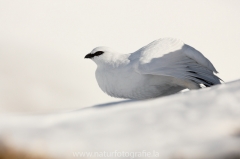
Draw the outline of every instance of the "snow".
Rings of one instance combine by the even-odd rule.
[[[28,152],[41,152],[50,156],[57,158],[61,157],[66,158],[74,158],[73,152],[113,152],[117,151],[132,152],[157,152],[159,158],[210,158],[222,158],[240,154],[240,80],[236,81],[199,90],[185,92],[161,98],[140,101],[126,100],[118,102],[108,103],[70,111],[41,114],[21,114],[7,113],[0,115],[0,139],[13,147]],[[101,158],[109,158],[104,156]],[[124,158],[123,156],[118,158]]]

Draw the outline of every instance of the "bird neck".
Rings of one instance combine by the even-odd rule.
[[[100,67],[109,69],[112,68],[117,68],[122,67],[128,64],[129,62],[129,58],[128,60],[129,54],[114,54],[110,56],[108,56],[108,57],[101,60],[97,61],[96,62],[99,68]]]

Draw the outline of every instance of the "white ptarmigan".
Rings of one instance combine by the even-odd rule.
[[[201,84],[207,87],[221,83],[220,78],[213,74],[217,72],[212,63],[201,53],[192,47],[184,43],[180,40],[171,38],[163,38],[154,41],[147,45],[132,53],[126,54],[121,54],[107,47],[97,47],[84,57],[92,59],[97,64],[97,68],[95,74],[99,87],[106,93],[111,96],[120,98],[141,99],[145,99],[158,97],[172,94],[180,91],[186,88],[191,89],[196,89],[201,88]]]

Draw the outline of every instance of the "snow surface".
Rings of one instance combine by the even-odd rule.
[[[135,152],[140,152],[144,151],[149,152],[155,151],[159,153],[159,158],[215,158],[217,159],[236,155],[240,155],[240,80],[237,81],[195,91],[190,91],[156,99],[140,101],[127,100],[120,102],[108,103],[91,107],[65,112],[42,114],[33,114],[29,115],[17,114],[2,114],[0,117],[0,137],[2,141],[8,143],[13,147],[29,152],[40,152],[56,158],[74,158],[73,152],[112,152],[116,151]]]

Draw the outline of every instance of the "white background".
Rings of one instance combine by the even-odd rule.
[[[30,112],[55,111],[76,109],[97,104],[119,100],[108,96],[101,91],[97,84],[94,74],[96,66],[91,60],[84,59],[84,56],[97,46],[109,46],[120,52],[127,53],[134,51],[156,39],[163,37],[173,37],[181,39],[186,43],[194,47],[203,53],[214,65],[220,73],[219,76],[226,82],[239,79],[240,57],[240,1],[236,0],[183,0],[179,1],[171,0],[80,0],[44,0],[40,1],[34,0],[0,0],[0,108],[1,112],[9,111],[14,112]]]

